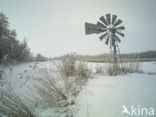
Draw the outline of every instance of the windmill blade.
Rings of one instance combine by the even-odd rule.
[[[108,24],[111,24],[111,18],[110,14],[106,14],[106,17]]]
[[[115,32],[118,34],[123,37],[124,37],[124,34],[120,32]]]
[[[107,44],[108,46],[109,38],[109,34],[106,38],[106,40],[105,44]]]
[[[91,34],[98,33],[94,30],[98,27],[94,24],[88,23],[87,23],[85,23],[85,33],[87,34]]]
[[[102,39],[106,37],[108,33],[106,33],[104,34],[99,37],[100,39],[100,41],[104,40]]]
[[[117,35],[114,35],[114,37],[120,44],[121,41]]]
[[[121,21],[120,19],[113,25],[116,26],[122,23],[122,19]]]
[[[103,17],[105,16],[101,16],[99,19],[106,25],[108,25],[108,24],[105,18]]]
[[[117,27],[116,29],[125,30],[125,27],[123,26],[119,26],[121,27]]]
[[[95,27],[94,32],[97,34],[107,31],[105,30],[103,30],[96,28]]]
[[[117,16],[115,15],[113,15],[112,18],[112,23],[113,25],[116,20]]]
[[[97,22],[97,25],[100,29],[101,27],[105,28],[107,27],[100,22]]]

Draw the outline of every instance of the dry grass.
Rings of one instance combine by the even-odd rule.
[[[58,72],[64,77],[79,76],[77,77],[85,78],[89,77],[89,76],[91,73],[91,71],[88,67],[86,62],[82,61],[77,61],[77,57],[75,54],[71,54],[67,56],[67,57],[60,62],[62,63],[57,65],[57,69],[59,70]]]
[[[77,81],[75,77],[65,77],[59,74],[55,75],[52,73],[46,70],[41,71],[43,72],[39,72],[43,75],[40,76],[41,78],[37,80],[37,81],[34,93],[38,95],[37,96],[35,99],[37,100],[36,105],[38,107],[44,108],[45,109],[49,107],[55,107],[55,111],[56,110],[58,111],[55,113],[62,114],[60,113],[65,114],[65,112],[68,117],[70,113],[68,112],[70,111],[68,107],[72,107],[76,102],[75,103],[75,99],[81,89],[81,88]]]
[[[67,95],[65,93],[66,88],[64,88],[65,83],[61,85],[59,82],[60,80],[60,78],[58,78],[56,79],[50,72],[45,69],[46,70],[42,70],[40,73],[40,77],[37,81],[37,83],[35,88],[35,92],[38,96],[39,95],[40,100],[42,104],[45,103],[45,105],[50,106],[59,106],[58,102],[63,100],[67,100]]]
[[[5,75],[3,70],[0,70],[0,80],[3,80]]]
[[[56,64],[57,68],[55,72],[54,70],[42,69],[40,72],[40,78],[38,78],[34,92],[37,94],[37,100],[39,100],[39,102],[37,102],[39,106],[43,104],[44,108],[49,107],[53,107],[58,108],[59,112],[57,113],[67,113],[67,116],[69,116],[69,111],[71,115],[71,113],[68,107],[73,107],[73,106],[76,102],[76,98],[78,95],[84,84],[87,80],[87,79],[90,75],[91,71],[88,68],[87,63],[80,61],[76,61],[76,57],[73,55],[70,56],[69,56],[64,60],[62,60],[60,64]]]
[[[97,64],[95,68],[95,73],[99,74],[104,73],[104,66]]]
[[[121,63],[123,64],[119,63],[118,64],[116,67],[114,64],[109,64],[106,68],[106,73],[111,76],[114,75],[116,75],[128,73],[142,73],[142,71],[141,66],[139,62],[131,62],[127,63]]]
[[[90,75],[90,71],[88,68],[86,63],[82,62],[78,62],[76,67],[74,69],[75,72],[73,76],[68,77],[63,73],[60,70],[60,68],[57,72],[53,72],[50,70],[44,69],[40,70],[40,78],[35,78],[38,79],[35,87],[35,91],[37,95],[38,95],[40,99],[40,103],[44,104],[45,105],[58,107],[65,106],[75,103],[71,100],[71,98],[75,98],[78,94],[81,89],[81,87],[87,80],[87,79]],[[59,68],[62,66],[56,66]],[[69,100],[70,97],[70,102]],[[65,67],[64,69],[66,69]]]
[[[36,113],[35,115],[34,113],[32,108],[31,108],[26,104],[16,95],[11,86],[9,82],[6,82],[3,88],[3,90],[1,90],[0,95],[0,115],[4,115],[8,117],[37,117]]]
[[[88,67],[87,63],[83,61],[79,61],[77,62],[76,71],[76,75],[81,78],[86,78],[90,77],[90,76],[92,72]]]
[[[75,75],[76,69],[76,55],[75,54],[71,54],[65,57],[65,58],[61,60],[61,65],[60,63],[57,67],[60,73],[67,77],[69,77]]]
[[[127,63],[124,63],[123,66],[123,72],[126,73],[142,73],[141,64],[138,62],[131,62]]]
[[[123,62],[137,62],[135,61],[143,62],[152,61],[156,61],[156,58],[138,58],[136,59],[122,59]],[[110,60],[106,58],[102,59],[83,59],[83,61],[91,62],[96,63],[105,63],[110,62]],[[113,63],[113,60],[112,61]]]

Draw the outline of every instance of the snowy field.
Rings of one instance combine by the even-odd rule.
[[[133,105],[136,107],[140,106],[141,107],[149,108],[151,107],[156,109],[156,62],[142,62],[141,64],[143,72],[144,73],[133,73],[124,75],[114,76],[109,76],[100,74],[96,74],[90,79],[89,79],[87,84],[85,85],[77,98],[77,102],[78,110],[76,117],[130,117],[126,114],[121,114],[122,110],[122,105],[126,105],[124,106],[129,107]],[[39,71],[37,70],[42,69],[55,69],[55,65],[49,61],[48,62],[30,63],[25,63],[12,66],[12,69],[6,67],[0,68],[4,70],[7,76],[11,81],[13,87],[17,94],[21,97],[28,97],[31,92],[31,90],[30,92],[32,82],[30,79],[35,76],[32,75],[37,75]],[[48,111],[42,112],[39,114],[43,116],[43,117],[50,116],[54,117],[51,115],[50,110],[46,110]],[[88,64],[93,70],[96,64],[97,63],[88,63]],[[140,116],[143,117],[148,117],[147,115],[145,116]],[[105,63],[101,63],[101,65],[104,64]]]
[[[124,105],[128,108],[129,106],[129,108],[133,105],[136,107],[141,106],[139,107],[147,108],[151,108],[151,107],[156,109],[156,62],[145,62],[143,63],[142,64],[142,69],[144,73],[140,74],[141,73],[134,73],[125,75],[117,76],[104,76],[98,75],[96,76],[88,82],[87,86],[85,86],[84,90],[80,93],[79,98],[79,111],[77,115],[77,117],[130,117],[126,114],[121,114],[122,110],[122,105]],[[146,117],[149,115],[144,115],[146,116],[140,116],[142,117]]]

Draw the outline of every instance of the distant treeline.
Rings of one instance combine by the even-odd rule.
[[[139,59],[152,58],[156,58],[156,50],[152,50],[150,51],[143,52],[137,53],[131,53],[121,54],[120,56],[124,59]],[[107,59],[111,57],[112,55],[108,53],[104,53],[99,55],[79,55],[75,53],[70,53],[72,54],[68,54],[61,56],[53,58],[54,59],[58,59],[56,60],[61,59],[63,59],[71,55],[77,56],[75,57],[78,59]]]
[[[17,39],[17,35],[16,31],[9,28],[9,24],[8,19],[5,15],[4,13],[0,12],[0,63],[9,63],[7,62],[14,63],[19,62],[36,61],[43,61],[48,59],[40,54],[37,54],[37,56],[34,56],[32,52],[31,52],[29,47],[28,47],[26,39],[25,39],[21,42]]]
[[[156,58],[156,50],[152,50],[150,51],[142,52],[138,53],[134,53],[124,54],[120,55],[124,58]]]

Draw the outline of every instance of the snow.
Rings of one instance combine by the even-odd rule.
[[[142,68],[145,73],[156,73],[156,62],[145,62],[142,64]]]
[[[156,80],[156,62],[145,62],[143,63],[142,64],[142,69],[144,73],[140,74],[141,73],[136,73],[124,75],[116,76],[96,76],[88,82],[84,89],[80,94],[78,99],[79,103],[79,111],[76,117],[123,117],[121,116],[126,117],[126,115],[121,115],[122,109],[122,105],[126,105],[126,107],[130,107],[132,105],[138,106],[139,105],[148,108],[148,107],[152,107],[156,109],[156,84],[155,86]],[[152,75],[147,73],[153,73]]]
[[[52,67],[53,63],[52,65],[50,61],[46,62],[34,62],[26,63],[22,63],[15,65],[11,66],[12,72],[9,67],[7,67],[3,68],[6,75],[10,82],[11,82],[12,86],[16,92],[21,98],[21,96],[23,97],[28,95],[29,89],[30,88],[32,88],[32,79],[33,75],[35,77],[39,74],[39,70],[42,69],[47,68],[47,69],[51,67]]]
[[[152,75],[140,74],[133,73],[135,74],[131,74],[122,76],[97,76],[97,78],[91,79],[86,86],[79,96],[79,109],[80,109],[76,117],[121,117],[122,105],[130,106],[131,105],[141,105],[147,107],[155,107],[156,109],[156,103],[155,105],[156,99],[156,84],[155,86],[156,80],[156,75]]]
[[[76,117],[126,117],[126,115],[121,115],[122,107],[122,105],[128,106],[128,107],[132,105],[139,105],[147,107],[154,107],[156,110],[156,84],[155,86],[156,80],[156,62],[142,62],[141,65],[142,65],[142,69],[144,73],[135,73],[123,75],[115,76],[109,76],[97,74],[93,75],[93,78],[89,79],[87,84],[85,85],[77,98],[78,113],[77,113]],[[33,77],[33,75],[38,75],[39,69],[45,69],[43,68],[50,69],[55,69],[55,64],[49,61],[47,62],[38,62],[24,63],[12,66],[12,70],[9,68],[3,68],[8,78],[11,79],[12,85],[17,94],[21,97],[28,97],[31,92],[30,90],[32,86],[31,77]],[[50,116],[53,110],[49,108],[49,109],[40,112],[40,116],[42,117],[46,116]],[[97,64],[97,63],[88,63],[88,64],[90,68],[94,68]],[[102,63],[98,63],[100,65],[104,66],[107,64]],[[27,82],[25,81],[27,78]]]

